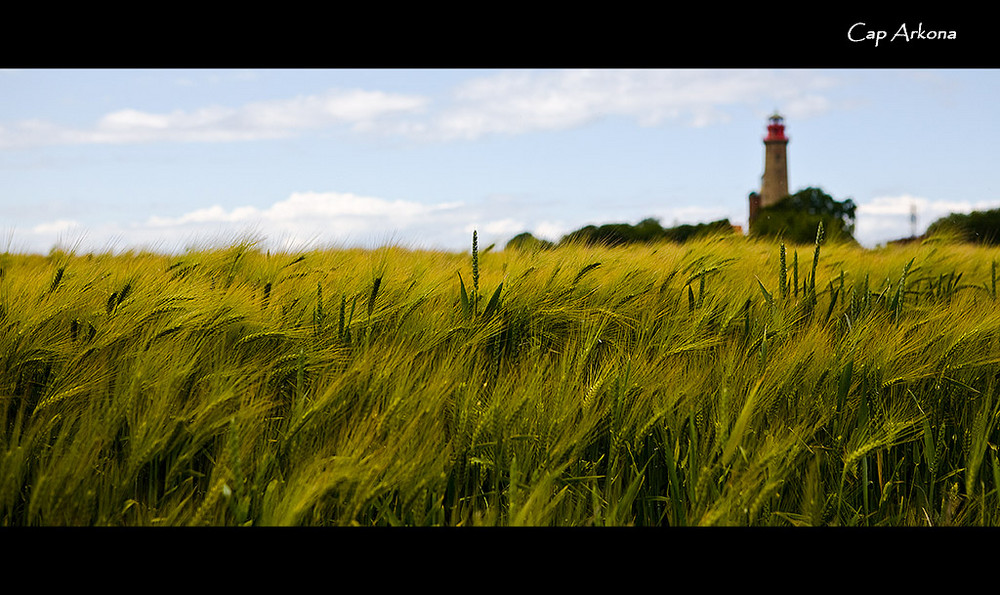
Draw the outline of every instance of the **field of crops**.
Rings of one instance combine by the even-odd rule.
[[[822,243],[797,247],[723,234],[683,244],[607,248],[568,245],[549,250],[486,250],[472,242],[464,255],[386,247],[269,254],[250,241],[172,256],[143,253],[0,255],[0,525],[604,526],[608,525],[839,526],[1000,525],[1000,310],[997,299],[998,249],[938,239],[875,250]]]

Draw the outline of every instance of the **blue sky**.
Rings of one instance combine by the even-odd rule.
[[[910,234],[910,206],[917,207],[918,232],[946,213],[1000,207],[1000,174],[997,167],[999,70],[762,69],[594,70],[337,69],[185,70],[163,69],[0,69],[0,227],[9,251],[47,253],[55,244],[81,252],[145,248],[174,251],[251,234],[274,249],[395,244],[416,248],[467,250],[475,228],[482,244],[502,244],[523,230],[553,240],[584,225],[658,218],[664,226],[724,219],[745,226],[748,192],[760,189],[766,117],[776,109],[786,117],[790,190],[818,185],[839,200],[850,197],[859,205],[856,236],[867,247]]]

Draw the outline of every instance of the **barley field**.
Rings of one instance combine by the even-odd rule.
[[[815,245],[790,245],[723,234],[678,244],[615,247],[572,245],[543,250],[481,249],[474,235],[466,254],[388,247],[372,250],[335,249],[280,253],[261,250],[252,240],[176,254],[0,254],[0,526],[1000,526],[1000,311],[997,299],[998,249],[943,238],[872,250],[824,242],[820,229]]]

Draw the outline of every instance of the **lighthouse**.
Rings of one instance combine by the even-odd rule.
[[[788,140],[784,130],[784,119],[777,112],[768,118],[767,135],[764,139],[765,150],[764,171],[762,178],[760,194],[752,193],[750,197],[750,223],[756,218],[758,210],[775,204],[788,195],[787,166],[786,152]]]

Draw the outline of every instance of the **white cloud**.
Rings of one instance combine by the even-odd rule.
[[[58,234],[62,234],[76,229],[80,227],[80,223],[73,220],[60,219],[55,221],[39,224],[35,226],[31,229],[32,233],[45,235]]]
[[[476,222],[468,224],[464,228],[467,234],[471,234],[474,230],[480,233],[492,236],[512,236],[522,232],[526,229],[526,224],[522,221],[509,218],[484,222]]]
[[[24,120],[8,126],[0,126],[0,148],[68,144],[103,143],[117,144],[167,141],[180,142],[218,142],[281,138],[308,130],[346,124],[361,130],[370,127],[372,121],[401,114],[420,112],[428,102],[425,97],[363,90],[332,90],[322,94],[298,96],[289,99],[254,102],[239,107],[209,106],[190,111],[176,110],[166,113],[153,113],[131,108],[116,110],[101,117],[91,129],[71,129],[37,119]]]
[[[429,245],[464,245],[464,233],[461,243],[443,239],[447,232],[461,230],[463,222],[476,215],[463,203],[446,202],[427,204],[404,200],[394,200],[336,192],[298,192],[266,208],[247,206],[227,209],[217,205],[200,209],[174,217],[153,217],[135,228],[148,230],[162,237],[202,236],[227,230],[231,233],[247,229],[285,245],[304,246],[315,242],[371,246],[395,238],[401,241],[425,242]]]
[[[734,106],[768,110],[779,108],[792,118],[810,117],[837,107],[824,93],[838,82],[832,75],[798,70],[542,70],[504,71],[471,79],[455,87],[448,98],[433,101],[427,96],[358,89],[332,90],[322,93],[249,103],[238,107],[208,106],[188,111],[150,112],[132,107],[116,110],[101,117],[91,129],[73,129],[40,120],[26,120],[0,127],[0,148],[56,144],[170,142],[219,142],[282,138],[316,129],[344,125],[355,131],[430,140],[470,140],[493,134],[513,134],[570,129],[607,117],[631,118],[640,126],[658,126],[671,119],[692,126],[706,126],[729,120]]]
[[[252,220],[258,216],[258,210],[252,207],[241,207],[228,211],[218,205],[196,210],[175,218],[153,216],[148,219],[147,225],[156,228],[164,228],[190,224],[205,224],[234,223],[247,222]]]
[[[733,218],[725,208],[716,206],[703,206],[691,205],[671,209],[664,211],[661,217],[661,224],[667,227],[673,226],[675,224],[692,224],[703,223],[728,218],[732,220]]]
[[[218,205],[195,210],[177,217],[151,217],[144,225],[150,228],[165,229],[171,228],[240,225],[253,225],[265,232],[293,233],[297,235],[330,235],[342,237],[378,232],[383,229],[404,229],[417,226],[428,218],[448,213],[461,207],[461,203],[443,203],[427,205],[411,201],[385,199],[333,192],[299,192],[264,209],[248,206],[226,209]]]
[[[260,240],[261,246],[282,249],[297,249],[328,246],[357,246],[370,248],[392,242],[418,248],[464,251],[470,249],[472,232],[477,230],[480,246],[503,245],[512,237],[525,231],[555,241],[569,231],[566,223],[537,219],[531,208],[519,208],[513,216],[510,202],[500,197],[491,197],[475,202],[435,202],[427,203],[338,192],[297,192],[264,208],[247,205],[232,207],[212,205],[171,216],[161,215],[151,216],[141,221],[89,225],[66,219],[42,223],[14,234],[29,251],[45,253],[55,244],[68,245],[81,252],[114,249],[150,249],[172,252],[195,246],[217,245],[248,235]]]
[[[819,93],[835,84],[832,76],[798,71],[720,70],[683,70],[587,70],[503,72],[470,80],[454,89],[452,104],[445,107],[425,126],[410,128],[412,132],[439,139],[472,139],[491,134],[511,134],[572,128],[606,117],[618,116],[632,118],[641,126],[656,126],[667,120],[679,120],[692,126],[705,126],[729,120],[731,116],[725,110],[734,106],[755,106],[762,102],[782,104],[790,116],[801,117],[812,116],[834,108],[833,103]]]
[[[532,235],[540,239],[556,242],[572,230],[562,222],[542,221],[535,224],[531,230]]]

